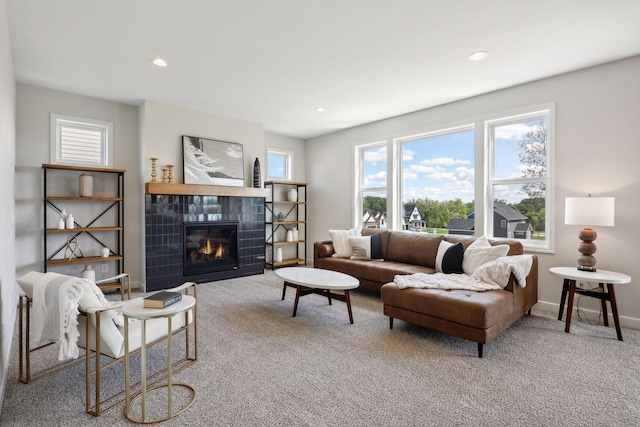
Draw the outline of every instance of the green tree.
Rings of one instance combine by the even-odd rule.
[[[368,208],[376,212],[387,213],[387,201],[386,197],[369,196],[365,196],[363,202],[363,207]]]

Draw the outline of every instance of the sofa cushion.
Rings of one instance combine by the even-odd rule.
[[[488,328],[508,317],[513,311],[513,293],[502,290],[497,290],[482,292],[459,290],[419,289],[406,289],[400,290],[395,283],[389,283],[382,286],[381,291],[383,304],[402,308],[402,309],[424,314],[474,328]]]
[[[354,229],[342,230],[328,230],[333,243],[335,253],[331,257],[349,258],[352,254],[351,250],[351,246],[349,240],[350,237],[361,236],[361,228],[352,228]]]
[[[349,259],[362,260],[369,260],[373,259],[378,260],[382,260],[381,241],[379,233],[370,236],[350,237],[349,240],[351,245],[352,255]]]
[[[386,261],[380,261],[372,260],[368,261],[337,258],[320,258],[314,267],[326,269],[341,272],[355,277],[361,279],[379,283],[385,283],[392,282],[395,276],[399,274],[404,274],[425,273],[430,274],[435,273],[435,269],[427,267]]]
[[[492,246],[484,235],[474,242],[465,250],[462,265],[463,270],[465,274],[472,275],[477,267],[494,260],[500,257],[507,256],[510,248],[508,245],[498,245]]]
[[[428,267],[435,270],[435,261],[439,244],[443,239],[443,235],[422,233],[402,232],[390,232],[387,254],[385,260]]]
[[[464,248],[462,243],[457,243],[455,244],[442,240],[439,246],[436,258],[436,272],[442,272],[440,273],[450,274],[454,273],[459,274],[463,274],[462,264],[464,253]]]

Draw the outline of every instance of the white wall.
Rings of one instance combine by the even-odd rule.
[[[276,148],[289,151],[293,153],[293,175],[292,179],[295,181],[306,182],[306,142],[303,140],[298,138],[265,132],[264,137],[265,152],[264,157],[266,160],[266,148]],[[261,159],[263,181],[266,173],[266,163],[262,163],[262,159]]]
[[[638,192],[640,181],[640,146],[637,125],[640,114],[640,57],[635,57],[523,85],[311,139],[307,144],[308,172],[313,218],[309,228],[311,241],[328,238],[327,229],[351,227],[353,215],[354,145],[379,141],[403,135],[447,127],[550,102],[556,102],[555,198],[556,254],[539,254],[539,303],[537,308],[553,311],[558,309],[562,281],[549,275],[548,268],[555,266],[572,266],[576,264],[579,226],[564,226],[564,197],[591,194],[595,196],[612,196],[616,198],[615,227],[601,227],[597,229],[597,268],[622,272],[632,277],[632,284],[616,286],[621,324],[640,329],[640,286],[636,286],[640,278],[640,248],[636,245],[640,232],[637,222],[640,203]],[[583,297],[579,305],[597,310],[597,300]]]
[[[125,178],[125,270],[131,274],[134,282],[140,279],[143,268],[140,244],[144,227],[139,221],[142,204],[138,131],[138,116],[137,107],[129,105],[22,84],[17,84],[16,140],[16,201],[17,205],[16,252],[20,254],[16,267],[19,275],[31,270],[42,271],[43,261],[43,219],[43,182],[42,163],[50,163],[50,112],[113,122],[114,126],[114,168],[126,169]],[[55,270],[56,272],[79,275],[82,266],[73,266]],[[109,277],[115,272],[103,273],[97,270],[97,278]]]
[[[6,379],[6,373],[8,369],[16,316],[18,292],[15,280],[15,263],[17,256],[15,249],[14,185],[15,153],[15,80],[13,68],[12,54],[10,45],[5,0],[0,0],[0,152],[0,198],[3,202],[0,211],[0,274],[0,335],[1,339],[0,356],[0,414],[2,409]]]

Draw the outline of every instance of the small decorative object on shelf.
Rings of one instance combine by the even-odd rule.
[[[67,242],[64,253],[64,259],[69,260],[69,261],[74,258],[83,258],[84,256],[82,251],[75,236],[70,236],[67,238]]]
[[[168,183],[168,169],[166,168],[162,168],[162,183]]]
[[[143,303],[143,307],[148,308],[165,308],[169,306],[182,300],[182,294],[179,292],[162,291],[148,297],[144,298]]]
[[[286,234],[286,241],[289,242],[293,242],[294,238],[293,239],[293,234],[292,230],[288,230]]]
[[[101,250],[101,257],[104,258],[108,258],[110,254],[110,249],[107,247],[103,247]]]
[[[299,239],[299,232],[297,228],[298,227],[294,227],[292,231],[293,239],[293,241],[298,241]]]
[[[258,157],[257,156],[254,163],[253,174],[253,187],[256,188],[261,188],[261,177],[260,162]]]
[[[90,264],[86,265],[84,270],[81,273],[81,277],[95,282],[95,270],[93,270]]]
[[[65,229],[66,227],[65,219],[63,219],[62,217],[58,220],[58,224],[57,228],[60,229]]]
[[[276,217],[277,220],[280,221],[284,221],[285,219],[285,215],[281,212],[279,212]]]
[[[296,202],[298,199],[298,194],[296,189],[295,188],[291,188],[288,192],[288,201],[291,202]]]
[[[276,248],[275,257],[275,262],[282,262],[283,259],[282,248]]]
[[[173,172],[174,165],[167,165],[168,173],[168,182],[169,184],[173,184],[174,183]]]
[[[93,178],[89,173],[84,173],[79,176],[79,197],[93,197]]]
[[[66,220],[66,228],[69,229],[74,229],[74,222],[75,224],[74,218],[72,214],[68,214]]]
[[[150,158],[151,162],[151,179],[150,183],[158,183],[158,181],[156,179],[157,176],[156,163],[158,159],[159,158],[153,157]]]

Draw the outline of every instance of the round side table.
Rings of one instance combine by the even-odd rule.
[[[606,300],[610,303],[618,340],[623,341],[619,321],[616,301],[615,296],[614,285],[630,283],[631,279],[630,276],[620,273],[604,270],[598,270],[594,272],[584,271],[579,270],[575,267],[553,267],[548,270],[551,274],[557,277],[563,278],[563,286],[559,311],[558,320],[562,320],[565,302],[567,300],[567,312],[565,328],[566,333],[570,332],[571,317],[573,306],[573,302],[575,293],[595,298],[600,300],[604,319],[604,325],[608,326],[608,317],[606,305]],[[576,282],[594,282],[599,284],[598,288],[592,289],[581,289],[576,287]]]
[[[122,307],[122,312],[124,316],[125,364],[126,405],[125,410],[126,417],[130,420],[137,423],[153,423],[167,420],[177,416],[189,409],[195,401],[197,393],[194,387],[188,384],[173,382],[172,321],[173,316],[180,314],[186,315],[187,311],[195,307],[196,299],[189,295],[183,295],[181,301],[162,309],[147,308],[143,307],[143,298],[131,300]],[[147,360],[146,347],[146,320],[167,318],[167,356],[168,360],[167,375],[167,383],[153,386],[147,390],[147,381],[146,364]],[[142,412],[140,419],[135,419],[131,414],[131,404],[138,396],[131,399],[130,388],[129,331],[129,319],[138,319],[141,323],[141,389],[140,393]],[[167,395],[167,417],[147,420],[147,407],[146,403],[147,392],[164,387],[168,388]],[[193,394],[191,401],[174,414],[172,406],[173,390],[174,386],[189,388]]]

